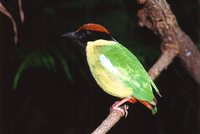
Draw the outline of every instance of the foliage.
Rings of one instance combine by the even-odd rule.
[[[56,73],[56,62],[57,60],[59,65],[59,62],[62,66],[64,70],[65,74],[70,81],[73,81],[73,79],[70,73],[68,64],[66,58],[60,53],[56,50],[54,50],[52,54],[46,50],[37,50],[39,51],[34,52],[36,51],[28,52],[27,54],[21,55],[21,59],[22,61],[17,70],[16,73],[15,78],[14,76],[13,88],[16,89],[19,82],[20,78],[25,71],[30,68],[44,68],[52,72]]]

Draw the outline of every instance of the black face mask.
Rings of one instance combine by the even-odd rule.
[[[99,39],[110,40],[114,40],[112,36],[110,34],[101,32],[93,31],[86,30],[82,30],[76,33],[77,39],[82,46],[85,46],[86,45],[88,41],[94,41]]]

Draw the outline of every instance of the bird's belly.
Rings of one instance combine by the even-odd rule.
[[[108,72],[108,71],[101,68],[102,69],[90,68],[93,76],[94,77],[96,81],[103,90],[107,93],[114,96],[121,98],[132,96],[132,90],[123,83],[119,78],[114,76],[111,72]]]

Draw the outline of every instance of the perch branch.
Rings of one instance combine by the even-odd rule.
[[[123,114],[121,111],[117,110],[111,110],[110,113],[104,121],[90,134],[105,134],[118,122],[121,118],[122,117],[123,117],[125,112]],[[125,111],[126,110],[127,110],[128,106],[126,105],[122,105],[124,106],[119,107],[120,109]]]

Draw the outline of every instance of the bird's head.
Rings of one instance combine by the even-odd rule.
[[[72,38],[78,41],[82,46],[86,46],[88,41],[94,41],[99,39],[110,40],[114,40],[110,33],[106,28],[101,25],[92,23],[87,23],[89,24],[85,24],[79,27],[76,31],[72,32],[68,32],[68,33],[61,35],[64,37]]]

